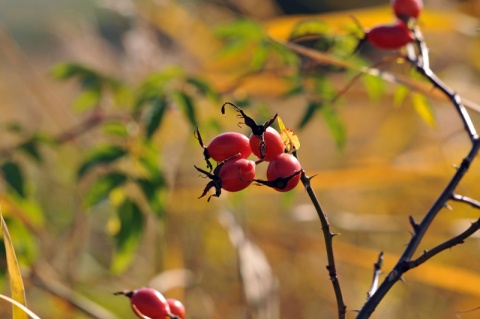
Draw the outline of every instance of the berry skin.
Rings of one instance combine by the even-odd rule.
[[[162,294],[156,290],[151,288],[142,288],[132,291],[122,291],[113,294],[118,295],[124,295],[130,298],[131,306],[134,313],[140,318],[148,317],[152,319],[163,319],[168,318],[168,314],[170,313],[170,308],[168,302]]]
[[[252,161],[244,159],[238,159],[235,158],[228,160],[224,163],[219,172],[219,177],[221,181],[222,188],[230,192],[236,192],[244,189],[249,186],[252,182],[255,176],[255,163]]]
[[[365,35],[365,40],[367,41],[376,47],[382,49],[398,49],[413,41],[414,37],[412,33],[402,21],[397,21],[396,23],[388,25],[379,25],[369,30]]]
[[[170,298],[167,298],[167,302],[169,305],[171,313],[181,319],[184,319],[186,313],[184,305],[178,300]]]
[[[301,176],[299,173],[301,170],[301,166],[298,160],[292,154],[284,153],[279,155],[270,162],[267,169],[267,179],[270,183],[276,181],[277,185],[273,188],[280,192],[287,192],[296,187],[300,180]],[[278,183],[282,178],[285,182],[288,177],[286,185],[283,183]]]
[[[252,134],[249,139],[249,142],[252,153],[259,158],[267,162],[271,161],[280,154],[284,153],[285,149],[285,146],[281,137],[279,133],[275,129],[271,127],[267,127],[263,135],[264,139],[264,143],[262,146],[261,139],[257,136]],[[263,149],[263,159],[261,155]]]
[[[239,133],[233,132],[225,132],[215,137],[206,148],[209,157],[216,161],[218,163],[228,159],[237,154],[239,154],[240,158],[247,158],[252,152],[249,145],[249,141],[247,137]]]
[[[402,20],[406,21],[410,18],[417,19],[420,13],[423,8],[423,0],[391,0],[391,4],[394,12],[397,17]]]
[[[210,180],[204,189],[202,194],[199,198],[204,197],[211,188],[215,188],[215,193],[208,197],[208,202],[212,196],[219,197],[221,194],[221,189],[232,192],[236,192],[244,189],[250,185],[253,181],[255,176],[255,163],[252,161],[244,159],[238,159],[238,156],[223,162],[219,163],[212,173],[206,171],[196,166],[194,166],[197,171],[206,175]]]

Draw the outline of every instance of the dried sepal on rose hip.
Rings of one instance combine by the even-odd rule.
[[[302,171],[301,166],[297,158],[291,154],[287,153],[283,153],[278,156],[269,163],[267,170],[267,181],[261,180],[256,179],[255,182],[264,185],[271,187],[280,192],[286,192],[291,190],[297,186],[300,180]]]
[[[204,144],[198,127],[194,133],[194,134],[199,142],[200,146],[204,149],[203,154],[207,164],[207,168],[211,171],[213,168],[209,160],[211,158],[218,163],[226,160],[233,156],[239,154],[239,158],[248,158],[252,152],[249,143],[249,139],[245,135],[235,132],[228,132],[222,133],[217,136],[206,146]]]
[[[199,172],[204,173],[206,177],[210,179],[199,198],[204,197],[210,189],[215,188],[215,193],[209,196],[207,201],[210,201],[212,196],[217,197],[221,196],[221,190],[223,189],[230,192],[236,192],[244,189],[252,183],[255,176],[255,169],[256,167],[254,162],[243,158],[239,158],[239,154],[218,164],[212,173],[206,171],[196,166],[194,166]]]
[[[274,122],[278,115],[279,114],[275,114],[275,116],[263,124],[259,125],[250,117],[244,113],[242,109],[236,105],[230,102],[225,102],[222,106],[221,110],[222,114],[225,114],[225,108],[227,105],[231,106],[239,113],[237,117],[243,118],[244,122],[238,123],[247,125],[251,130],[251,135],[250,140],[252,137],[258,138],[259,142],[257,146],[255,142],[252,148],[252,152],[258,156],[261,160],[265,160],[268,150],[269,146],[266,142],[265,135],[269,126]],[[275,152],[271,151],[272,155]],[[269,155],[270,158],[274,156]],[[282,153],[284,149],[284,145],[282,151]],[[272,148],[274,147],[272,144]]]
[[[136,290],[127,290],[116,292],[115,291],[114,295],[122,295],[127,296],[130,300],[131,306],[133,311],[137,317],[142,318],[161,319],[168,318],[171,314],[170,306],[165,297],[158,291],[154,289],[150,288],[140,288]]]

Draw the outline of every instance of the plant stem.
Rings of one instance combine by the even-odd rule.
[[[449,245],[453,246],[462,240],[471,235],[474,227],[441,245],[434,248],[434,254],[426,256],[424,261],[421,256],[417,261],[410,261],[413,255],[417,249],[427,230],[439,211],[445,206],[447,201],[455,197],[454,193],[457,186],[468,170],[472,162],[478,153],[480,148],[480,140],[468,113],[462,103],[458,94],[446,86],[433,72],[429,67],[428,49],[424,42],[420,31],[416,27],[415,32],[417,40],[417,44],[420,56],[416,58],[410,53],[406,58],[407,61],[416,67],[417,71],[425,77],[436,88],[442,91],[452,103],[459,115],[472,144],[471,148],[454,175],[450,181],[424,217],[419,225],[410,217],[410,223],[415,231],[404,252],[393,269],[385,279],[378,289],[364,305],[358,314],[356,319],[364,319],[369,318],[377,306],[397,281],[401,279],[403,274],[416,266],[415,262],[422,263],[434,255],[444,250]]]
[[[329,275],[331,281],[333,286],[337,303],[338,313],[338,319],[345,319],[346,310],[346,306],[344,302],[341,287],[338,276],[336,270],[334,254],[333,247],[333,240],[332,240],[335,235],[331,233],[327,215],[324,212],[312,188],[311,189],[310,177],[306,176],[305,171],[302,170],[301,175],[301,180],[306,190],[308,195],[314,206],[320,220],[322,227],[326,249],[328,262],[327,268]]]

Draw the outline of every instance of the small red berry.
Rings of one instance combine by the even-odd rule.
[[[406,21],[410,18],[417,19],[420,13],[423,8],[423,0],[391,0],[391,4],[394,12],[397,17],[402,20]]]
[[[242,190],[249,186],[252,182],[255,176],[255,163],[249,160],[232,158],[224,163],[219,172],[219,176],[221,181],[222,187],[225,191],[236,192]]]
[[[134,313],[140,318],[147,317],[153,319],[163,319],[167,318],[170,312],[170,308],[168,302],[162,294],[156,290],[151,288],[142,288],[132,291],[123,291],[115,293],[115,295],[121,294],[126,296],[130,298],[131,306]]]
[[[210,157],[217,162],[221,162],[228,159],[236,154],[240,154],[239,157],[242,158],[247,158],[252,152],[249,145],[249,141],[247,137],[242,134],[235,132],[225,132],[215,137],[206,148]]]
[[[181,319],[184,319],[186,313],[184,305],[178,300],[170,298],[167,298],[167,302],[169,305],[171,313]]]
[[[413,41],[414,37],[412,33],[402,21],[397,21],[396,23],[388,25],[379,25],[371,29],[365,34],[365,38],[368,42],[377,47],[381,49],[398,49]]]
[[[299,162],[296,157],[291,154],[287,153],[283,153],[278,156],[271,161],[268,166],[267,171],[267,180],[270,182],[276,182],[276,186],[274,186],[274,189],[281,192],[286,192],[292,189],[297,186],[301,177],[299,173],[301,170],[301,166]]]
[[[263,136],[264,140],[264,144],[262,144],[261,139],[257,136],[252,134],[249,139],[250,148],[254,155],[263,160],[268,162],[272,160],[280,154],[284,153],[285,149],[284,143],[279,133],[273,128],[269,126],[266,129]],[[263,158],[261,157],[263,149]]]

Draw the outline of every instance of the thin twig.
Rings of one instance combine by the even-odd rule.
[[[82,135],[99,126],[107,122],[116,121],[126,122],[130,120],[129,114],[103,114],[100,109],[98,109],[91,113],[84,119],[78,124],[72,127],[58,133],[50,137],[49,141],[55,144],[63,144],[71,141],[76,139]],[[17,144],[8,146],[0,149],[0,157],[5,157],[10,155],[21,147],[25,142],[25,140]],[[31,137],[27,137],[26,140],[31,139]]]
[[[344,319],[346,312],[346,306],[344,301],[340,283],[339,280],[336,269],[333,246],[333,240],[334,234],[331,233],[327,215],[324,212],[311,186],[310,182],[311,178],[307,176],[302,169],[301,176],[301,180],[306,190],[309,197],[312,202],[319,217],[322,227],[326,249],[328,262],[327,268],[329,275],[330,279],[332,283],[336,298],[337,303],[338,315],[338,319]]]
[[[451,200],[452,200],[465,203],[475,208],[480,209],[480,201],[475,200],[471,198],[462,195],[454,194],[453,194],[451,198]]]
[[[374,269],[372,283],[370,288],[368,292],[367,293],[367,300],[375,293],[378,288],[379,278],[382,272],[381,270],[383,263],[383,255],[384,255],[383,251],[379,254],[377,262],[374,265]]]
[[[459,115],[464,125],[464,127],[472,143],[471,148],[454,175],[448,184],[419,224],[410,219],[412,225],[416,225],[413,235],[404,252],[393,269],[385,279],[371,298],[367,300],[363,307],[357,315],[357,319],[364,319],[369,318],[377,306],[397,281],[401,279],[403,274],[412,268],[411,259],[418,247],[426,232],[433,220],[441,209],[446,205],[446,202],[454,196],[454,192],[458,184],[463,178],[480,149],[480,140],[468,113],[463,105],[459,95],[443,83],[433,72],[429,67],[428,53],[428,49],[418,28],[414,30],[417,37],[417,43],[420,56],[413,60],[410,53],[405,59],[417,68],[419,73],[423,75],[436,88],[443,92],[452,103]],[[432,249],[433,253],[425,253],[418,262],[424,258],[428,259],[432,256],[448,248],[448,245],[455,245],[475,232],[475,226],[471,226],[467,231]]]
[[[469,237],[473,234],[480,229],[480,218],[476,222],[472,223],[470,227],[460,234],[429,250],[424,252],[420,257],[414,260],[408,262],[404,264],[406,268],[411,269],[416,267],[422,264],[434,256],[443,251],[463,243],[465,239]]]

